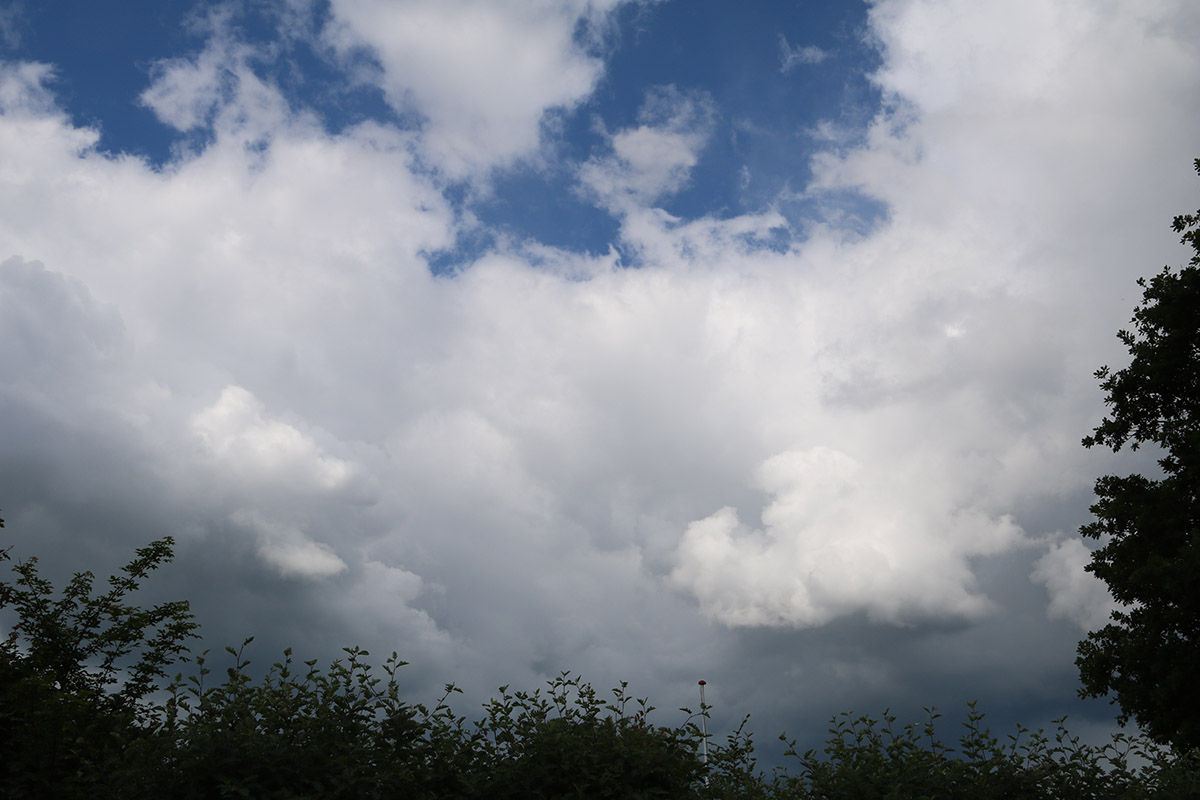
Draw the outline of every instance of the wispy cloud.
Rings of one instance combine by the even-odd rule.
[[[779,45],[780,71],[785,74],[802,65],[813,65],[818,64],[829,58],[830,53],[814,45],[798,46],[791,46],[785,36],[779,34]]]

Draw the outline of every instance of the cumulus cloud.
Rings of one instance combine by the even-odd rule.
[[[56,111],[54,98],[47,85],[51,82],[54,76],[53,67],[48,64],[33,62],[24,62],[12,63],[0,62],[0,108],[6,116],[14,117],[22,114],[53,115]]]
[[[252,60],[268,55],[242,41],[230,6],[218,5],[192,18],[191,28],[205,37],[205,45],[198,53],[159,60],[151,65],[149,86],[140,94],[139,101],[163,123],[183,133],[204,132],[259,147],[264,140],[287,128],[317,124],[311,116],[294,112],[278,88],[260,77],[251,65]]]
[[[672,85],[649,90],[639,113],[637,126],[620,130],[610,137],[611,154],[590,159],[580,170],[580,182],[605,205],[617,212],[627,210],[630,204],[645,205],[681,189],[686,183],[712,128],[715,111],[711,97],[702,92],[682,92]]]
[[[161,121],[181,131],[189,131],[208,123],[210,116],[237,82],[237,75],[226,70],[231,54],[210,45],[199,56],[162,61],[155,65],[155,81],[141,96],[142,103],[152,110]]]
[[[223,472],[253,483],[263,482],[284,483],[298,491],[332,491],[343,487],[354,477],[354,468],[349,462],[325,454],[312,438],[291,425],[267,416],[263,404],[249,392],[240,386],[226,386],[215,403],[192,416],[191,428],[206,452]]]
[[[1047,551],[1035,564],[1029,579],[1044,586],[1049,596],[1047,615],[1053,619],[1064,619],[1073,623],[1084,631],[1098,630],[1108,624],[1111,612],[1120,607],[1112,597],[1104,583],[1083,568],[1091,561],[1091,552],[1079,538],[1069,538],[1052,543]]]
[[[902,682],[992,667],[998,653],[1042,656],[1030,683],[1073,680],[1060,626],[1005,617],[1031,573],[1049,592],[1050,613],[1079,622],[1098,601],[1077,579],[1082,545],[1067,540],[1042,555],[1027,542],[1080,521],[1095,468],[1077,445],[1100,411],[1092,371],[1119,351],[1112,333],[1132,308],[1135,276],[1179,259],[1163,223],[1195,201],[1188,168],[1200,122],[1196,10],[1184,2],[1104,10],[1082,2],[874,3],[870,18],[885,106],[862,136],[828,136],[805,197],[864,193],[887,207],[873,226],[838,226],[833,215],[797,226],[772,207],[751,215],[675,217],[653,205],[683,188],[721,121],[717,98],[679,89],[652,90],[636,123],[606,135],[603,152],[577,166],[581,187],[618,217],[617,248],[640,265],[532,245],[500,246],[435,278],[427,254],[452,247],[464,222],[427,167],[460,177],[536,154],[547,110],[577,105],[595,87],[603,63],[576,34],[580,21],[611,16],[613,4],[345,3],[332,4],[331,42],[370,49],[389,103],[425,118],[419,130],[368,121],[331,133],[289,102],[228,40],[158,66],[143,100],[174,128],[207,132],[162,168],[96,151],[97,132],[72,122],[53,99],[50,68],[30,63],[0,67],[0,353],[3,363],[0,475],[20,496],[1,499],[12,532],[28,530],[27,553],[71,527],[45,510],[62,502],[126,510],[73,535],[82,543],[175,532],[208,572],[190,583],[214,605],[238,597],[237,624],[271,630],[281,607],[303,610],[296,628],[326,644],[367,637],[436,654],[448,677],[484,687],[590,666],[671,693],[703,666],[730,698],[810,714],[851,684],[903,691]]]
[[[331,6],[334,21],[325,36],[344,53],[365,46],[381,65],[377,80],[392,106],[403,113],[415,112],[426,120],[421,136],[425,153],[453,178],[535,154],[541,125],[547,110],[575,105],[587,96],[603,72],[603,62],[589,51],[588,42],[576,36],[580,26],[599,27],[624,0],[553,2],[491,2],[487,0],[411,0],[399,4],[382,0],[334,0]]]
[[[1007,515],[996,517],[940,497],[925,484],[936,478],[893,466],[871,476],[862,463],[837,450],[818,446],[807,451],[780,453],[761,465],[756,483],[774,498],[762,511],[763,529],[747,530],[730,507],[690,524],[679,545],[679,563],[671,575],[672,583],[694,594],[708,614],[729,625],[784,625],[804,627],[826,623],[839,616],[864,610],[874,620],[897,623],[927,617],[974,619],[993,608],[990,602],[976,592],[969,557],[995,554],[1024,543],[1023,533]]]
[[[58,393],[69,392],[82,374],[94,375],[112,364],[125,347],[124,326],[115,308],[97,303],[86,286],[76,279],[46,269],[43,264],[13,256],[0,263],[0,370],[11,390],[39,391],[46,402],[58,402]]]
[[[253,532],[257,536],[259,556],[286,577],[321,578],[339,574],[347,569],[347,565],[327,544],[314,541],[297,528],[264,518],[255,512],[241,509],[230,517],[234,523]]]
[[[1096,229],[1108,231],[1122,258],[1107,263],[1125,265],[1137,257],[1123,235],[1134,220],[1145,229],[1161,224],[1162,212],[1146,206],[1133,220],[1101,197],[1131,185],[1180,186],[1186,175],[1157,156],[1165,150],[1188,151],[1184,120],[1151,132],[1150,121],[1179,113],[1188,120],[1196,113],[1190,106],[1170,111],[1161,104],[1181,87],[1197,51],[1185,32],[1195,29],[1182,5],[1174,1],[1149,9],[1122,8],[1109,15],[1078,2],[993,4],[970,8],[964,3],[935,4],[897,1],[874,4],[870,12],[871,26],[885,59],[873,78],[884,92],[887,108],[872,125],[866,145],[840,157],[817,158],[815,188],[825,185],[855,186],[888,203],[896,214],[917,215],[943,225],[954,212],[982,217],[994,214],[1023,231],[1051,234],[1050,220],[1061,226],[1056,231]],[[1046,181],[1073,191],[1031,193],[1030,187]],[[1127,108],[1119,118],[1111,118],[1111,108]],[[1120,48],[1129,59],[1111,57]],[[1164,150],[1149,148],[1146,136]],[[1165,33],[1174,24],[1180,36]]]

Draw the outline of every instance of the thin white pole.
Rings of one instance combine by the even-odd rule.
[[[702,746],[702,759],[705,769],[704,783],[707,788],[709,782],[709,778],[707,773],[708,755],[706,721],[707,714],[705,700],[705,691],[706,681],[701,679],[698,683],[700,692],[701,706]]]

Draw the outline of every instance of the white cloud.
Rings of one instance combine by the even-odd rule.
[[[727,625],[815,626],[860,610],[876,621],[901,623],[929,617],[974,619],[994,608],[975,589],[970,557],[999,553],[1025,543],[1024,535],[1007,515],[995,517],[929,488],[942,475],[922,474],[897,463],[872,474],[860,462],[837,450],[818,446],[807,451],[781,453],[763,463],[756,483],[774,498],[762,513],[763,529],[747,530],[731,507],[690,524],[679,546],[678,565],[670,576],[673,584],[694,594],[706,612]]]
[[[362,314],[359,298],[377,304],[398,293],[417,310],[413,315],[393,315],[395,308],[376,308],[387,331],[416,324],[433,283],[420,252],[449,244],[452,225],[446,202],[427,181],[412,174],[409,138],[368,123],[331,137],[291,115],[257,115],[259,107],[235,91],[216,114],[230,125],[218,125],[213,142],[157,173],[135,158],[109,158],[93,150],[96,133],[71,126],[58,112],[42,113],[27,105],[5,113],[0,129],[0,162],[8,189],[0,197],[7,224],[3,240],[14,254],[38,253],[44,262],[83,282],[99,301],[118,306],[132,337],[148,357],[161,356],[162,379],[182,367],[177,377],[183,385],[196,380],[188,358],[250,377],[283,368],[290,353],[325,361],[335,371],[366,354],[350,320]],[[246,137],[263,134],[263,124],[270,147],[246,149]],[[322,334],[306,340],[291,333],[298,325]],[[227,360],[236,351],[240,367]],[[258,120],[249,128],[237,120]],[[209,384],[196,391],[220,391]]]
[[[141,102],[153,111],[162,122],[181,131],[188,131],[207,124],[210,116],[232,88],[237,79],[234,74],[227,71],[226,61],[231,55],[211,46],[194,58],[173,59],[155,64],[155,81],[141,96]]]
[[[409,0],[400,3],[381,0],[334,0],[331,8],[335,22],[326,36],[342,51],[365,46],[375,55],[382,69],[378,79],[391,105],[401,112],[416,112],[427,120],[422,132],[423,151],[453,178],[535,154],[544,115],[551,109],[576,105],[591,92],[604,66],[575,35],[579,25],[601,26],[622,0],[598,2],[543,0],[531,2],[495,2],[491,0]]]
[[[54,77],[53,67],[49,64],[34,62],[24,62],[14,63],[0,62],[0,109],[6,116],[13,117],[28,114],[51,116],[56,113],[53,96],[46,86]]]
[[[1108,624],[1111,612],[1120,607],[1111,596],[1104,582],[1083,569],[1091,561],[1091,552],[1079,538],[1071,538],[1051,543],[1046,553],[1035,564],[1029,578],[1034,582],[1044,585],[1049,596],[1047,615],[1053,619],[1065,619],[1075,624],[1083,631],[1098,630]]]
[[[312,438],[291,425],[267,416],[263,404],[249,392],[240,386],[226,386],[215,403],[192,416],[191,428],[207,453],[219,466],[222,471],[249,482],[285,484],[297,491],[333,491],[344,487],[354,476],[354,468],[349,462],[325,454]]]
[[[678,191],[686,184],[712,129],[715,112],[711,97],[701,92],[681,92],[672,85],[649,90],[638,114],[639,126],[620,130],[610,137],[612,154],[590,159],[580,170],[580,182],[606,206],[615,212],[624,212]]]
[[[291,127],[316,126],[315,120],[293,112],[279,90],[259,77],[250,64],[255,56],[262,57],[264,53],[242,41],[235,27],[233,9],[229,6],[217,5],[191,20],[194,31],[206,36],[205,45],[199,53],[189,56],[163,59],[151,65],[151,84],[142,93],[138,101],[153,112],[161,122],[182,132],[208,130],[228,141],[260,146],[264,140]]]
[[[1032,232],[1051,237],[1092,229],[1105,232],[1129,259],[1139,257],[1118,232],[1161,225],[1163,207],[1107,202],[1106,198],[1134,185],[1182,187],[1187,174],[1162,153],[1191,152],[1186,130],[1197,111],[1190,103],[1166,109],[1167,97],[1181,97],[1197,58],[1191,9],[1179,2],[1105,8],[1076,0],[1054,3],[1025,0],[1009,3],[887,1],[871,7],[871,28],[883,49],[884,63],[874,76],[890,108],[874,124],[867,145],[842,158],[818,159],[816,185],[856,186],[888,203],[906,226],[923,221],[946,226],[955,215],[1006,220],[1025,241]],[[1072,187],[1071,191],[1034,191],[1037,186]],[[1170,118],[1176,121],[1166,126],[1153,123]]]

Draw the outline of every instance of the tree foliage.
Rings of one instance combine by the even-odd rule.
[[[1101,477],[1095,484],[1094,521],[1080,529],[1083,536],[1103,541],[1087,569],[1106,582],[1122,608],[1113,614],[1112,622],[1079,643],[1077,663],[1085,696],[1115,696],[1122,723],[1132,718],[1155,739],[1187,749],[1200,745],[1200,585],[1195,580],[1200,571],[1200,211],[1175,217],[1173,228],[1195,252],[1188,265],[1176,271],[1166,268],[1149,280],[1138,279],[1144,295],[1132,318],[1133,329],[1118,332],[1132,357],[1129,366],[1114,373],[1106,366],[1095,373],[1106,393],[1107,416],[1083,442],[1085,446],[1103,445],[1117,451],[1127,444],[1134,450],[1145,443],[1160,447],[1161,476],[1156,479],[1138,475]]]
[[[171,559],[173,542],[169,537],[138,550],[135,559],[108,580],[107,589],[96,593],[92,572],[76,573],[56,599],[51,583],[38,575],[36,557],[14,565],[15,583],[0,582],[0,609],[12,609],[18,619],[0,645],[0,736],[7,744],[0,772],[9,797],[50,797],[58,791],[68,793],[97,777],[119,774],[128,732],[140,727],[151,728],[156,724],[156,711],[149,700],[167,670],[184,652],[195,627],[186,602],[169,602],[145,609],[126,603],[150,572]],[[0,562],[10,559],[7,550],[0,553]]]
[[[12,565],[15,582],[0,581],[0,611],[17,617],[0,650],[0,740],[6,745],[0,769],[0,796],[16,798],[288,798],[461,798],[483,800],[518,798],[693,798],[824,800],[875,798],[1007,798],[1025,800],[1078,797],[1130,800],[1200,796],[1198,755],[1178,757],[1139,738],[1119,737],[1101,748],[1082,744],[1062,727],[1052,736],[1020,729],[1003,743],[990,733],[973,706],[958,746],[944,745],[935,728],[936,712],[923,723],[897,726],[895,717],[836,717],[823,752],[789,750],[793,769],[759,770],[745,722],[721,743],[709,742],[707,763],[700,759],[702,707],[674,727],[652,724],[649,701],[632,697],[623,683],[605,700],[578,678],[564,672],[533,693],[502,688],[473,723],[453,711],[448,700],[460,690],[451,684],[432,706],[403,700],[396,672],[405,665],[394,652],[377,670],[362,649],[350,648],[324,669],[314,659],[296,664],[289,650],[256,679],[247,654],[251,639],[219,656],[227,665],[214,679],[214,658],[202,652],[189,661],[184,647],[196,629],[185,603],[167,603],[145,610],[127,601],[147,573],[172,557],[168,538],[142,549],[105,592],[94,593],[90,573],[77,574],[60,593],[38,575],[34,559]],[[171,664],[189,665],[160,688]]]
[[[231,663],[215,681],[208,651],[189,657],[186,646],[197,628],[184,601],[141,608],[126,601],[150,571],[170,560],[173,542],[167,537],[137,551],[137,557],[97,593],[91,572],[77,573],[60,592],[38,574],[36,558],[12,564],[15,581],[0,581],[0,610],[17,616],[0,649],[0,740],[6,743],[0,770],[0,796],[16,798],[219,798],[514,798],[518,797],[683,798],[694,796],[701,771],[695,724],[674,728],[650,724],[647,701],[630,698],[624,685],[605,701],[578,678],[562,674],[541,691],[509,693],[506,686],[485,707],[485,716],[472,723],[454,713],[447,700],[459,690],[451,684],[435,705],[410,704],[401,698],[396,673],[404,664],[394,652],[377,675],[365,650],[350,647],[325,669],[313,660],[296,665],[289,650],[257,680],[245,651],[253,639],[225,652]],[[169,666],[191,664],[163,686]]]
[[[843,714],[835,719],[823,752],[798,753],[792,742],[787,753],[800,761],[796,774],[777,775],[773,787],[775,797],[836,800],[928,798],[974,800],[1046,800],[1053,798],[1192,798],[1200,788],[1194,760],[1175,760],[1136,737],[1118,736],[1103,746],[1088,745],[1069,732],[1060,718],[1052,735],[1018,726],[1017,731],[1001,741],[984,724],[984,715],[972,703],[956,746],[942,742],[935,725],[940,716],[934,709],[926,709],[926,721],[899,726],[895,716],[885,712],[881,719]],[[1132,768],[1133,762],[1146,762],[1145,769]]]

